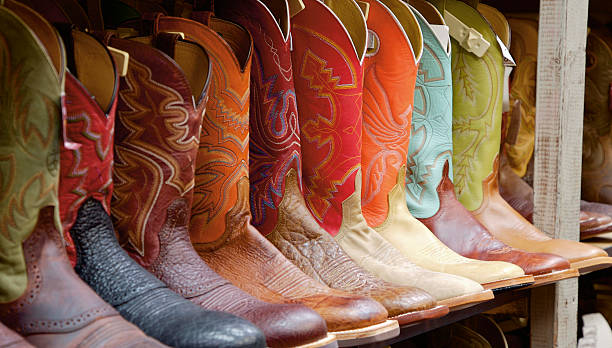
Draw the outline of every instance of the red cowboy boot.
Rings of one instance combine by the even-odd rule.
[[[288,260],[250,224],[250,210],[248,202],[248,147],[249,81],[252,44],[251,37],[245,29],[231,22],[207,16],[200,16],[209,26],[193,21],[175,17],[157,16],[153,24],[153,29],[162,32],[182,32],[189,39],[201,44],[211,56],[213,74],[208,105],[204,118],[197,157],[194,198],[190,229],[191,239],[197,251],[210,267],[244,290],[261,299],[273,302],[290,300],[305,304],[316,310],[326,320],[328,329],[336,335],[339,341],[352,342],[360,333],[369,340],[377,340],[397,334],[397,321],[385,322],[387,313],[381,305],[371,299],[331,289],[308,277]]]
[[[0,220],[2,225],[0,239],[1,268],[0,277],[0,321],[23,336],[33,345],[43,347],[73,347],[80,346],[97,347],[120,346],[124,347],[163,346],[147,336],[125,320],[78,278],[67,259],[60,231],[59,204],[57,188],[59,176],[59,151],[61,115],[61,100],[65,78],[64,53],[61,41],[52,27],[33,11],[23,5],[9,0],[0,5],[0,59],[3,63],[0,73],[0,92],[4,97],[0,113],[1,130],[0,159],[2,177],[11,179],[3,185],[3,196],[0,200]],[[9,337],[0,332],[0,341]]]
[[[113,208],[119,231],[128,238],[128,249],[131,255],[172,289],[193,302],[208,309],[226,311],[251,320],[263,330],[269,346],[290,346],[308,344],[318,340],[327,343],[334,341],[332,336],[328,337],[323,319],[310,309],[296,304],[270,304],[255,299],[234,286],[210,269],[196,253],[191,244],[188,233],[189,211],[193,193],[194,165],[201,119],[205,109],[211,69],[207,56],[188,57],[190,50],[198,49],[197,44],[180,40],[178,35],[163,34],[156,37],[156,45],[161,48],[186,70],[185,74],[159,51],[125,40],[111,40],[112,45],[130,52],[133,67],[120,91],[121,99],[116,153],[120,159],[115,168],[117,204]],[[138,161],[159,161],[166,173],[174,173],[184,185],[173,184],[155,171],[143,170],[143,165],[135,166]],[[194,88],[197,104],[195,110],[191,103],[184,105],[184,111],[164,106],[176,102],[166,96],[172,94],[185,101],[191,100],[192,91],[181,86],[195,86],[198,82],[200,90]],[[159,122],[160,135],[167,134],[159,138],[153,138],[154,133],[139,135],[138,127],[150,126],[151,121]],[[151,220],[139,222],[131,219],[131,210],[144,208],[151,210]],[[138,185],[138,180],[156,182],[160,195],[148,189],[136,192],[134,185]],[[158,87],[154,87],[143,78],[142,72],[153,67]],[[143,143],[148,143],[161,160],[145,156]],[[205,63],[202,70],[197,70],[187,64],[195,61]],[[160,127],[173,119],[177,120],[174,127]],[[168,114],[153,114],[148,110],[167,110]],[[166,222],[156,223],[154,217],[159,216],[164,220],[164,213]],[[158,97],[147,105],[147,98],[152,95]],[[171,132],[185,132],[181,137],[173,136]],[[151,201],[151,206],[134,204]],[[141,154],[137,157],[132,154],[134,148]],[[144,245],[138,241],[145,237]],[[147,242],[147,235],[153,240]],[[147,93],[139,93],[140,88]]]
[[[328,232],[351,258],[366,270],[391,283],[419,287],[432,295],[441,303],[456,307],[490,298],[492,294],[471,280],[442,273],[428,271],[413,264],[374,230],[368,227],[361,211],[361,179],[360,164],[361,160],[363,67],[362,62],[366,48],[366,22],[358,6],[350,1],[305,1],[306,8],[293,18],[292,27],[293,50],[292,57],[303,149],[304,187],[307,205],[320,225]]]
[[[250,198],[253,225],[263,234],[289,259],[309,276],[333,288],[371,297],[383,304],[389,313],[390,318],[398,320],[400,325],[420,320],[444,315],[448,311],[442,306],[435,306],[435,300],[428,294],[417,288],[399,287],[383,281],[368,273],[351,260],[329,234],[319,226],[306,207],[301,190],[301,153],[298,118],[293,81],[289,35],[290,21],[289,7],[286,0],[272,1],[268,6],[256,0],[246,0],[235,3],[217,3],[215,9],[217,16],[230,19],[244,26],[253,35],[255,51],[251,68],[250,137]]]

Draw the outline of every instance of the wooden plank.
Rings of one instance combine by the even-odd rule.
[[[584,74],[588,0],[540,0],[540,11],[536,100],[536,130],[534,186],[534,224],[552,237],[579,240],[578,216],[579,212],[582,137],[582,122],[584,95]],[[531,347],[575,347],[577,327],[577,279],[569,279],[556,284],[533,290],[531,298]]]

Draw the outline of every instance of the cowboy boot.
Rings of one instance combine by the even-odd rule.
[[[298,107],[303,152],[304,190],[307,206],[319,223],[336,241],[349,256],[362,267],[377,276],[392,283],[418,287],[430,293],[439,303],[455,307],[488,299],[492,295],[475,282],[461,277],[426,270],[411,263],[375,231],[368,226],[361,212],[361,159],[363,67],[362,62],[366,48],[366,24],[360,9],[351,1],[329,1],[325,4],[318,1],[305,1],[306,8],[293,17],[291,34],[293,39],[292,59]]]
[[[91,29],[92,27],[91,23],[86,13],[78,2],[77,0],[20,0],[20,2],[28,6],[43,16],[46,20],[55,25],[59,23],[66,24],[71,24],[81,30]]]
[[[363,143],[361,161],[364,173],[362,192],[363,214],[368,224],[388,241],[407,258],[419,266],[435,271],[444,272],[469,278],[493,289],[521,284],[528,284],[533,281],[516,265],[494,261],[487,262],[465,258],[451,250],[441,242],[421,223],[410,214],[405,201],[405,167],[410,137],[410,124],[412,113],[417,66],[423,50],[422,37],[418,22],[408,6],[398,0],[386,2],[393,9],[384,15],[368,17],[368,28],[376,33],[378,44],[365,60],[364,104],[363,119]],[[387,23],[402,23],[393,31]],[[370,7],[377,7],[375,2]]]
[[[500,194],[508,203],[513,208],[529,221],[533,223],[533,190],[517,173],[525,173],[525,169],[516,170],[517,166],[525,168],[532,157],[533,149],[535,113],[535,66],[537,58],[537,21],[527,18],[511,18],[507,21],[512,25],[512,40],[510,50],[517,65],[512,82],[510,107],[511,111],[503,116],[506,126],[502,126],[503,135],[499,175],[499,186]],[[612,217],[592,211],[585,210],[581,205],[579,219],[581,239],[607,232],[612,228]],[[510,166],[509,152],[513,154],[514,168]],[[524,160],[517,160],[520,154],[528,153]]]
[[[115,103],[119,90],[118,80],[111,80],[108,76],[116,76],[109,55],[96,40],[83,33],[74,31],[66,35],[66,43],[75,49],[74,66],[70,71],[75,71],[88,90],[94,92],[108,86],[106,95],[101,91],[95,94],[98,106],[78,81],[73,78],[68,80],[68,136],[82,146],[77,150],[62,149],[62,199],[66,204],[62,213],[65,231],[70,233],[76,244],[76,270],[94,289],[118,309],[124,317],[136,324],[146,332],[164,342],[176,346],[208,345],[213,346],[236,345],[257,346],[257,339],[263,346],[263,338],[256,328],[244,321],[226,314],[204,311],[180,297],[129,258],[116,241],[109,214],[111,186],[113,128]],[[113,100],[110,107],[102,106],[109,97]],[[99,61],[93,61],[96,68],[93,72],[89,67],[95,56]],[[129,64],[138,65],[137,61],[133,58]],[[235,335],[227,333],[232,329]]]
[[[445,19],[448,12],[456,22],[460,22],[481,34],[483,38],[475,40],[464,40],[460,43],[453,37],[452,44],[453,98],[453,166],[455,190],[459,201],[498,239],[511,247],[530,252],[540,252],[556,254],[570,260],[571,268],[583,271],[599,268],[610,262],[604,250],[572,241],[551,239],[533,226],[507,204],[499,194],[498,185],[498,159],[501,136],[501,110],[503,79],[503,61],[501,47],[496,41],[494,33],[486,20],[473,8],[459,1],[449,0],[446,4]],[[489,47],[482,45],[484,41],[491,43]],[[473,46],[474,42],[481,47]],[[479,58],[476,53],[483,54]]]
[[[250,209],[248,203],[248,122],[249,82],[252,41],[250,36],[245,29],[231,22],[207,16],[201,17],[208,25],[176,17],[155,16],[152,25],[155,35],[164,32],[180,32],[206,49],[212,60],[212,80],[209,99],[204,117],[197,158],[193,207],[191,215],[190,230],[191,240],[200,256],[220,275],[232,280],[234,284],[258,298],[275,303],[290,301],[304,304],[315,310],[326,320],[328,329],[344,344],[349,344],[363,333],[364,341],[382,339],[397,335],[397,321],[386,322],[387,311],[381,305],[371,299],[331,289],[308,277],[290,262],[250,224]]]
[[[359,267],[319,225],[309,212],[302,195],[301,184],[301,152],[289,38],[290,18],[287,0],[271,1],[268,6],[257,0],[246,0],[227,6],[218,3],[215,9],[218,16],[230,19],[244,26],[253,35],[255,52],[251,69],[251,83],[249,163],[250,173],[250,198],[253,225],[263,234],[289,259],[309,276],[333,288],[371,297],[384,305],[392,319],[397,319],[400,325],[423,319],[442,316],[449,311],[443,306],[435,306],[435,300],[428,294],[417,288],[401,287],[382,281]]]
[[[25,339],[6,327],[0,323],[0,348],[33,348],[33,346],[28,343]]]
[[[152,220],[143,222],[145,237],[150,233],[159,237],[159,253],[145,238],[144,253],[138,252],[138,222],[129,221],[130,212],[133,186],[139,178],[160,176],[156,172],[134,171],[135,160],[127,157],[117,163],[115,174],[119,181],[116,197],[118,202],[112,211],[119,219],[120,232],[128,237],[130,255],[160,279],[174,291],[206,309],[224,311],[251,320],[264,331],[268,345],[275,347],[311,344],[315,341],[332,342],[334,337],[328,337],[324,320],[309,308],[295,304],[271,304],[257,300],[234,286],[209,268],[193,249],[188,234],[188,220],[193,191],[189,185],[193,184],[194,167],[189,161],[195,157],[200,121],[206,105],[207,98],[205,94],[209,85],[211,69],[207,56],[191,57],[185,54],[199,46],[191,42],[177,41],[178,35],[161,35],[156,40],[158,46],[164,48],[167,54],[175,58],[178,64],[184,67],[191,77],[189,85],[194,86],[200,81],[199,89],[194,89],[198,102],[196,108],[191,107],[187,132],[193,143],[179,152],[178,139],[165,142],[150,140],[150,144],[156,144],[157,153],[181,162],[168,161],[173,169],[188,186],[184,193],[167,184],[161,178],[157,180],[160,193],[166,195],[166,200],[152,200],[151,214],[160,215],[166,210],[166,221],[157,225]],[[128,89],[119,91],[126,106],[120,109],[120,129],[124,130],[133,125],[142,125],[151,120],[134,116],[141,112],[145,113],[147,93],[134,94]],[[145,59],[143,55],[156,56],[158,60],[166,63],[164,76],[180,76],[185,79],[180,71],[169,63],[162,53],[151,48],[128,51],[140,66],[134,67],[135,71],[126,77],[126,83],[144,86],[151,94],[155,91],[139,77],[137,67],[145,67],[154,63]],[[139,143],[131,134],[125,134],[117,144],[117,155],[127,153]],[[172,80],[157,79],[170,91],[174,90],[182,93],[181,100],[189,100],[191,95],[175,86],[180,86],[176,78]],[[189,68],[189,62],[203,62],[204,76],[198,74],[201,70]],[[117,40],[114,45],[129,47],[134,43],[124,40]],[[162,99],[152,109],[164,108]],[[173,115],[159,115],[160,122]],[[140,192],[137,196],[146,197],[152,193]],[[175,117],[185,117],[175,111]],[[178,131],[170,127],[167,132]]]
[[[585,85],[585,109],[582,172],[582,198],[589,201],[601,203],[612,204],[612,148],[612,34],[608,31],[601,29],[592,29],[589,34],[587,40],[587,61]]]
[[[0,114],[0,152],[2,156],[0,167],[4,178],[0,206],[2,226],[0,240],[1,269],[0,278],[0,321],[25,338],[32,345],[43,347],[74,347],[78,346],[97,347],[119,346],[126,347],[164,347],[126,321],[108,304],[99,297],[75,274],[66,256],[60,231],[58,192],[59,167],[60,114],[65,72],[63,45],[52,27],[37,14],[21,4],[6,0],[0,8],[0,59],[3,63],[0,75],[0,93],[4,96]],[[7,337],[1,332],[2,340]]]
[[[543,274],[569,268],[569,262],[555,255],[527,253],[510,247],[495,238],[457,201],[452,180],[452,90],[450,53],[450,39],[443,18],[434,6],[425,1],[412,1],[412,5],[421,12],[414,11],[423,33],[424,48],[417,76],[411,138],[408,154],[408,166],[406,186],[406,201],[411,213],[428,228],[445,244],[460,255],[481,260],[511,262],[521,267],[527,275],[535,275],[537,281],[543,281]],[[427,14],[427,19],[423,18],[420,13]]]

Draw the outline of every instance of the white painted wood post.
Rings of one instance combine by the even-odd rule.
[[[536,102],[536,125],[534,191],[534,224],[552,238],[579,240],[579,211],[585,67],[585,55],[587,28],[588,0],[540,0]],[[577,343],[577,323],[578,279],[574,278],[533,290],[531,296],[531,348],[547,347],[574,348]]]

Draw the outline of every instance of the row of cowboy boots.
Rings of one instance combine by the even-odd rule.
[[[121,31],[97,35],[104,44],[130,54],[127,70],[119,81],[105,47],[89,35],[60,25],[67,51],[65,138],[61,148],[60,213],[65,237],[78,274],[125,318],[165,344],[183,346],[262,345],[264,336],[253,325],[232,315],[202,310],[220,310],[248,319],[262,329],[269,346],[329,346],[366,343],[394,336],[401,325],[444,315],[451,309],[492,298],[490,290],[532,284],[533,276],[543,282],[577,275],[565,259],[551,254],[525,252],[501,243],[505,233],[521,233],[487,226],[487,215],[515,213],[510,207],[481,205],[475,219],[455,198],[452,183],[450,137],[450,101],[440,116],[431,107],[451,98],[449,38],[441,28],[448,12],[484,32],[486,40],[495,43],[494,35],[478,12],[464,4],[448,1],[442,12],[423,1],[414,4],[426,17],[399,0],[367,1],[367,14],[351,0],[304,1],[304,9],[292,2],[244,0],[233,4],[215,4],[215,11],[193,11],[192,20],[158,14],[113,13],[129,20],[132,38],[121,38]],[[501,46],[492,45],[481,60],[452,39],[453,53],[478,70],[501,71]],[[94,1],[81,13],[63,3],[63,17],[43,6],[41,11],[54,21],[90,27],[86,15],[95,11]],[[493,92],[493,101],[485,125],[500,125],[501,113],[497,115],[502,78],[486,76],[493,86],[477,86]],[[601,265],[598,252],[576,244],[574,269]],[[414,119],[412,140],[420,131],[423,145],[409,149],[412,109],[419,106],[422,124],[438,116],[432,135]],[[483,183],[488,198],[498,196],[496,165]],[[432,196],[438,205],[417,214],[423,197]],[[462,103],[454,104],[453,129],[461,119]],[[560,252],[552,239],[537,251]],[[489,154],[471,156],[486,169]],[[422,175],[427,179],[405,180],[408,157],[409,175]],[[483,140],[483,148],[493,148],[496,136]],[[458,227],[457,219],[468,228],[452,233],[446,226]],[[117,106],[116,134],[113,129],[114,102]],[[469,210],[478,199],[463,202]],[[519,235],[519,248],[527,238]],[[433,94],[436,104],[426,101]]]

